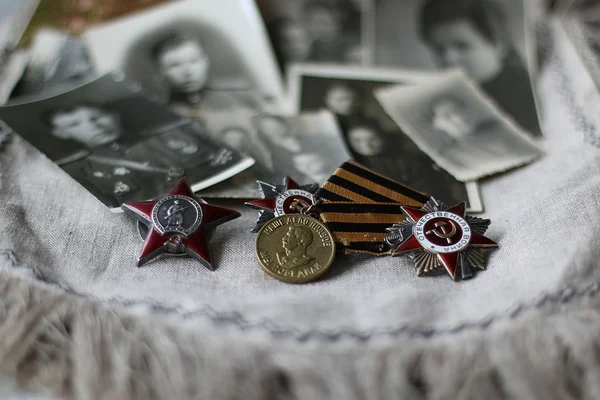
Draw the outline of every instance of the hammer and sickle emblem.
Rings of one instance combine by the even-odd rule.
[[[453,221],[449,220],[448,222],[439,221],[434,224],[436,228],[430,230],[425,233],[429,235],[433,233],[440,238],[446,239],[449,244],[453,242],[449,239],[456,234],[457,228]],[[447,225],[451,225],[451,230],[447,231]]]
[[[289,208],[290,210],[297,211],[301,212],[301,213],[310,207],[310,204],[305,201],[301,199],[294,199],[290,205]]]

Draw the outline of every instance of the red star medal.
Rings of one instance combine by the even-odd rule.
[[[199,202],[192,191],[187,178],[183,178],[169,194],[160,200],[128,203],[121,206],[126,213],[135,217],[149,228],[138,262],[139,267],[161,255],[188,255],[196,259],[210,270],[215,270],[211,263],[210,251],[205,229],[209,229],[236,218],[242,215],[236,211]]]
[[[316,200],[313,193],[318,189],[318,185],[314,184],[304,185],[300,185],[287,175],[282,185],[277,185],[261,181],[257,181],[263,199],[257,200],[249,201],[244,204],[250,207],[259,210],[259,218],[251,232],[257,233],[265,223],[273,218],[288,214],[299,213],[301,208],[305,209],[315,204]]]
[[[484,236],[490,223],[489,219],[483,219],[466,215],[466,204],[462,202],[450,208],[432,198],[421,209],[403,206],[401,209],[407,219],[387,229],[391,234],[386,240],[387,244],[391,246],[393,256],[409,253],[415,263],[418,275],[431,275],[444,269],[454,280],[465,279],[473,276],[472,268],[485,269],[484,259],[482,249],[499,247],[497,243]]]

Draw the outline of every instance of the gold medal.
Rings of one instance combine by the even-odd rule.
[[[315,280],[326,272],[332,263],[335,256],[335,243],[332,235],[325,225],[314,218],[303,214],[289,214],[277,217],[265,223],[258,233],[256,241],[256,254],[260,265],[265,272],[276,279],[289,283],[304,283]]]

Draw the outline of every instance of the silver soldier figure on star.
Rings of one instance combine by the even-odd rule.
[[[168,208],[166,212],[166,216],[168,220],[168,227],[174,226],[179,227],[183,222],[183,216],[182,214],[183,208],[180,203],[179,200],[175,200],[173,205]]]

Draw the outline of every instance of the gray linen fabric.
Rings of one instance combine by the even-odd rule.
[[[22,139],[15,136],[0,154],[0,223],[5,232],[0,238],[0,338],[0,372],[15,378],[25,387],[55,395],[92,399],[227,398],[363,399],[368,398],[592,398],[600,396],[598,357],[600,322],[600,247],[597,235],[600,229],[600,153],[575,89],[591,87],[566,49],[559,52],[538,83],[546,138],[540,143],[548,154],[535,164],[481,182],[487,217],[493,221],[487,235],[501,245],[488,259],[488,268],[469,281],[455,283],[446,276],[419,279],[407,258],[339,257],[326,278],[308,285],[289,285],[267,277],[255,263],[254,236],[249,231],[257,214],[233,202],[218,204],[240,209],[244,216],[215,230],[211,242],[216,270],[212,273],[191,259],[163,259],[138,269],[135,265],[142,242],[130,217],[114,214]]]

